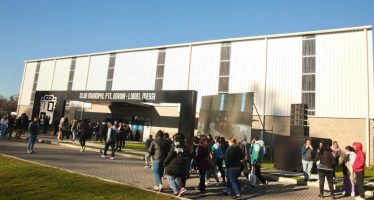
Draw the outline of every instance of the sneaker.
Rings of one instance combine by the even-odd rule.
[[[354,197],[355,197],[355,192],[351,192],[351,196]]]
[[[240,198],[241,195],[239,193],[238,195],[234,195],[232,198],[232,199],[236,199]]]
[[[100,155],[102,156],[100,157],[105,159],[107,157],[104,155]]]
[[[35,154],[36,153],[33,149],[31,152],[31,153]]]
[[[321,194],[318,195],[319,198],[323,198],[323,195]]]
[[[82,151],[85,151],[86,147],[84,146],[82,149]]]
[[[158,191],[159,189],[159,187],[158,186],[155,186],[154,185],[153,190]]]
[[[110,157],[110,160],[115,160],[115,158],[114,157]]]
[[[179,194],[176,196],[180,197],[183,193],[187,191],[185,187],[183,187],[179,190]]]
[[[29,150],[28,149],[26,153],[29,154],[32,152]]]
[[[163,187],[161,183],[158,187],[158,191],[161,192],[162,192]]]

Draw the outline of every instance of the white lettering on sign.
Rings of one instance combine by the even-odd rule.
[[[96,92],[83,92],[79,93],[79,99],[84,100],[120,100],[139,101],[155,101],[156,99],[156,93],[148,92],[143,93],[135,92],[131,92],[127,93],[123,92]]]

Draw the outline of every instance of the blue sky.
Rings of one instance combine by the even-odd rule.
[[[25,60],[120,49],[189,42],[215,39],[248,36],[305,31],[367,25],[372,25],[374,21],[374,0],[351,1],[337,0],[315,0],[311,1],[291,0],[274,1],[266,0],[256,1],[184,0],[165,0],[161,1],[151,0],[30,0],[0,0],[0,67],[1,73],[0,95],[8,96],[18,94]]]

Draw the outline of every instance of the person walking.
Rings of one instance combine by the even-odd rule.
[[[125,133],[125,128],[123,123],[118,123],[118,127],[119,126],[116,133],[117,140],[116,143],[116,148],[118,152],[121,152],[124,147]]]
[[[153,173],[155,180],[156,185],[152,188],[160,192],[163,190],[162,182],[162,178],[164,173],[164,166],[165,154],[167,147],[167,145],[163,137],[163,131],[159,130],[156,134],[155,138],[156,139],[151,142],[151,144],[149,148],[150,155],[152,156],[153,162]]]
[[[303,169],[304,181],[308,181],[311,176],[311,172],[313,165],[313,161],[315,152],[312,145],[311,144],[311,140],[307,138],[301,148],[302,162]]]
[[[322,143],[321,147],[319,152],[315,158],[315,162],[319,161],[320,164],[317,166],[318,170],[319,178],[319,189],[320,191],[318,197],[323,198],[324,192],[324,185],[325,179],[326,177],[328,183],[331,196],[329,196],[333,199],[335,199],[334,193],[333,180],[333,167],[335,164],[335,159],[333,155],[332,156],[331,148],[330,148],[324,143]]]
[[[101,143],[106,140],[106,136],[107,130],[108,129],[107,124],[106,122],[102,122],[99,128],[100,136],[100,141]]]
[[[339,159],[341,155],[341,151],[340,149],[337,141],[333,141],[331,148],[332,152],[333,155],[335,159],[335,163],[333,167],[333,176],[334,180],[336,178],[335,171],[336,166],[339,164]]]
[[[62,141],[63,140],[64,122],[65,119],[62,117],[60,120],[58,127],[57,139],[58,141]]]
[[[199,171],[199,185],[195,189],[201,192],[204,192],[206,188],[205,182],[206,172],[210,167],[209,147],[209,145],[207,140],[204,136],[204,138],[202,138],[199,145],[196,150],[196,162],[197,168]]]
[[[7,135],[8,123],[8,114],[6,114],[1,118],[0,123],[0,140],[5,140]]]
[[[365,199],[364,182],[365,163],[366,160],[365,155],[365,154],[362,149],[362,143],[358,142],[356,142],[353,144],[353,148],[354,148],[356,153],[356,157],[353,166],[353,170],[356,176],[356,182],[359,194],[359,197],[355,199]]]
[[[39,133],[39,119],[38,117],[34,117],[33,119],[34,120],[29,123],[29,132],[30,134],[29,139],[27,152],[28,154],[33,153],[35,153],[34,149],[34,145],[37,138],[37,136]]]
[[[344,176],[343,178],[344,190],[344,196],[348,196],[349,195],[353,197],[355,196],[355,180],[356,180],[354,171],[353,170],[353,166],[356,158],[356,154],[354,151],[353,147],[349,146],[346,146],[345,149],[345,155],[343,163],[344,165],[342,168]]]
[[[187,190],[183,187],[182,189],[182,177],[185,177],[188,172],[187,167],[189,164],[189,151],[186,146],[184,142],[184,137],[181,133],[176,133],[174,138],[174,142],[173,142],[169,152],[164,162],[165,168],[165,173],[170,186],[172,189],[175,196],[181,196]]]
[[[225,171],[223,167],[223,161],[224,153],[221,144],[221,138],[218,136],[215,137],[215,142],[212,148],[212,152],[214,155],[216,162],[216,164],[218,168],[218,170],[221,175],[222,181],[224,183],[226,182],[225,177]]]
[[[81,152],[85,151],[86,147],[85,145],[87,138],[88,140],[89,134],[89,123],[88,119],[84,119],[80,124],[79,126],[81,130],[81,135],[79,141],[79,142],[81,146],[81,150],[80,150]]]
[[[145,168],[151,168],[152,164],[151,166],[151,156],[149,150],[151,144],[153,140],[153,136],[151,135],[148,136],[150,137],[146,140],[145,145],[145,152],[146,150],[145,159]]]
[[[243,157],[241,168],[241,171],[243,171],[243,175],[247,178],[248,178],[250,167],[250,156],[251,158],[250,149],[250,143],[247,142],[247,137],[244,135],[241,136],[241,141],[239,142],[241,150],[244,156]]]
[[[268,182],[264,179],[261,173],[261,165],[263,161],[264,157],[264,151],[265,147],[260,144],[262,143],[258,141],[260,140],[255,139],[252,141],[253,143],[251,146],[251,164],[254,169],[254,172],[257,178],[263,185],[267,185]]]
[[[76,141],[75,140],[77,137],[78,133],[79,123],[77,119],[78,118],[74,118],[72,122],[71,128],[72,136],[72,141]]]
[[[240,193],[241,187],[238,178],[240,175],[241,162],[243,158],[243,154],[241,149],[235,138],[233,138],[229,140],[229,148],[227,149],[226,156],[226,164],[228,180],[229,184],[227,184],[228,188],[227,187],[227,192],[232,191],[231,193],[235,199],[240,197]]]
[[[106,141],[103,155],[100,156],[105,159],[107,154],[107,152],[109,148],[110,145],[111,149],[111,155],[110,160],[114,160],[115,151],[116,135],[117,127],[113,124],[110,122],[108,122],[108,128],[107,137]]]

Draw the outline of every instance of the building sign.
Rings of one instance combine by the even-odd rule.
[[[135,92],[137,91],[131,92],[122,92],[118,91],[120,92],[79,92],[79,95],[78,100],[83,100],[87,101],[94,100],[101,100],[122,101],[133,101],[154,102],[158,99],[155,98],[157,97],[156,92]]]

